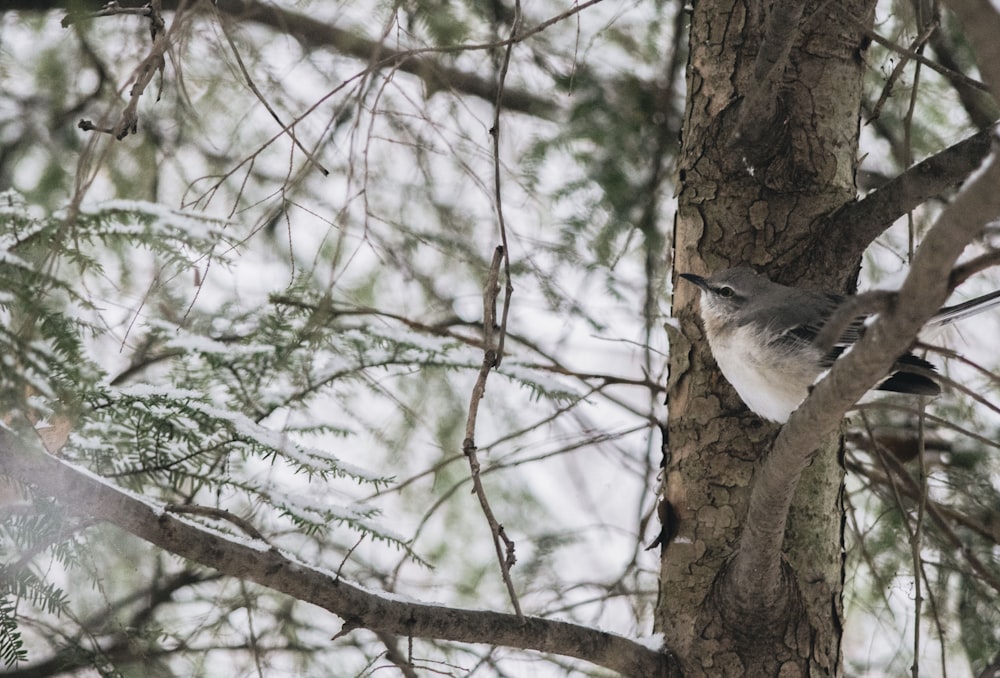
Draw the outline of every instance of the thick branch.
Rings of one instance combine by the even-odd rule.
[[[755,614],[781,604],[781,549],[790,503],[802,472],[810,463],[822,440],[836,430],[845,411],[890,370],[899,355],[905,352],[921,328],[950,294],[949,274],[957,258],[986,222],[1000,215],[1000,165],[995,154],[988,164],[945,210],[918,249],[895,306],[879,316],[853,350],[835,363],[829,375],[818,384],[780,432],[772,450],[755,475],[747,516],[728,584],[734,588],[737,600],[756,607]]]
[[[911,210],[963,182],[983,161],[990,149],[991,131],[986,129],[918,163],[861,200],[848,204],[826,219],[829,223],[820,230],[836,236],[820,240],[832,251],[847,251],[861,252],[894,222]]]
[[[992,129],[985,129],[912,167],[862,200],[848,205],[828,218],[828,227],[821,230],[826,233],[835,233],[838,237],[825,239],[826,246],[832,251],[847,250],[861,252],[893,222],[924,202],[959,184],[978,167],[989,150],[992,136]],[[1000,91],[1000,46],[995,39],[996,31],[1000,31],[1000,16],[990,5],[969,0],[952,0],[949,4],[961,20],[973,44],[984,80],[995,92]]]
[[[344,619],[346,631],[360,627],[380,632],[470,643],[484,643],[547,652],[586,660],[629,676],[675,677],[680,675],[671,658],[626,638],[577,624],[533,617],[520,620],[514,615],[405,601],[368,590],[337,577],[335,573],[305,565],[264,544],[223,535],[172,514],[89,473],[46,454],[15,448],[9,435],[0,441],[0,474],[8,475],[34,487],[37,492],[54,498],[71,511],[111,523],[163,549],[233,577],[251,581],[321,607]]]
[[[821,239],[820,246],[826,246],[831,252],[845,250],[861,252],[895,221],[917,206],[959,184],[980,165],[990,149],[992,130],[986,129],[918,163],[862,200],[847,205],[829,217],[821,232],[835,234],[837,237]],[[1000,91],[1000,46],[995,39],[996,31],[1000,31],[1000,16],[990,5],[978,3],[973,0],[952,0],[949,4],[962,21],[973,44],[984,80],[995,92]],[[821,252],[815,256],[821,260],[825,255]]]

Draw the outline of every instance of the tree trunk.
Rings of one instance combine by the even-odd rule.
[[[861,252],[845,251],[818,258],[812,245],[831,234],[820,232],[821,217],[854,199],[865,29],[874,7],[868,0],[822,4],[817,14],[797,4],[707,1],[695,2],[691,23],[687,105],[679,163],[681,187],[674,237],[674,271],[703,273],[748,264],[785,283],[843,289],[856,271]],[[678,654],[686,676],[837,675],[841,673],[843,470],[835,440],[820,452],[798,488],[786,532],[787,603],[779,620],[738,612],[722,585],[726,565],[736,549],[757,462],[769,449],[778,429],[748,411],[715,367],[697,317],[697,290],[675,283],[673,314],[681,326],[672,338],[668,453],[663,492],[677,516],[676,536],[663,553],[658,623],[668,646]]]

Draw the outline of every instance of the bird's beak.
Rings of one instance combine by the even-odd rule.
[[[682,273],[678,276],[684,279],[693,283],[704,290],[708,290],[709,286],[707,280],[703,277],[695,274],[687,273]]]

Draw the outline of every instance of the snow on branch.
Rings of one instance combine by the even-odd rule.
[[[0,438],[0,473],[16,478],[43,495],[57,499],[61,506],[73,513],[111,523],[167,551],[199,563],[234,578],[251,581],[328,610],[345,620],[342,635],[359,628],[400,635],[470,643],[484,643],[558,654],[588,661],[628,676],[663,678],[680,677],[680,672],[670,654],[651,649],[638,641],[586,626],[561,621],[480,610],[467,610],[416,601],[392,594],[373,591],[342,578],[339,573],[299,562],[266,543],[248,537],[223,534],[169,511],[136,494],[125,491],[102,478],[49,455],[18,445],[11,435]]]

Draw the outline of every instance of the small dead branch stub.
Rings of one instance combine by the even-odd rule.
[[[116,1],[108,2],[102,9],[95,12],[68,14],[61,22],[64,28],[86,20],[92,20],[109,16],[126,15],[145,17],[149,19],[152,45],[148,54],[136,68],[130,79],[132,86],[129,92],[129,100],[117,122],[111,126],[103,126],[86,119],[79,120],[78,127],[82,130],[109,134],[120,141],[130,134],[136,134],[138,127],[138,102],[153,79],[156,73],[160,73],[160,86],[155,100],[159,101],[162,93],[166,51],[168,46],[166,25],[161,13],[161,0],[153,0],[140,8],[120,6]]]

